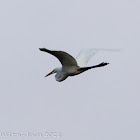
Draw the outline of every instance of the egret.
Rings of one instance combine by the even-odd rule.
[[[93,68],[102,67],[107,65],[110,63],[103,62],[97,65],[86,67],[85,66],[89,60],[94,54],[100,50],[111,51],[113,50],[107,49],[88,49],[80,52],[80,53],[76,59],[72,56],[66,52],[62,51],[55,51],[49,50],[45,48],[39,48],[41,52],[42,51],[46,52],[54,56],[59,60],[62,65],[62,67],[60,68],[55,68],[55,69],[45,76],[46,77],[52,74],[56,73],[55,77],[56,81],[60,82],[65,80],[69,76],[74,76],[84,72],[88,70]]]

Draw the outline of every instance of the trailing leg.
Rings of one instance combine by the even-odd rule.
[[[110,63],[108,63],[103,62],[99,64],[94,66],[88,67],[79,68],[78,71],[82,71],[83,72],[90,69],[94,68],[101,67],[108,65]]]

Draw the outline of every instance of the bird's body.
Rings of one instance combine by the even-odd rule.
[[[74,76],[79,74],[87,70],[98,67],[100,67],[110,64],[108,63],[104,63],[104,62],[94,66],[89,67],[85,67],[85,65],[92,56],[94,54],[95,54],[95,49],[90,49],[89,51],[85,51],[80,53],[77,58],[77,60],[69,54],[65,52],[61,51],[52,51],[45,48],[40,48],[40,50],[51,54],[58,58],[59,60],[62,65],[62,67],[60,68],[56,68],[51,72],[44,77],[46,77],[54,73],[56,73],[55,77],[56,81],[60,82],[64,80],[69,76]],[[97,49],[96,49],[97,52],[99,50]]]
[[[63,67],[54,69],[54,73],[57,73],[55,76],[56,81],[59,81],[60,82],[64,80],[69,76],[73,76],[82,73],[79,71],[77,71],[79,67],[77,66],[61,66]]]

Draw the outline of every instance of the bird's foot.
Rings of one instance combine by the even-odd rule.
[[[104,66],[109,64],[110,63],[103,62],[98,65],[99,66]]]

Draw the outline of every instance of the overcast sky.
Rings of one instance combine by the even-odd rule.
[[[0,0],[0,45],[1,49],[0,54],[0,86],[0,135],[4,132],[25,134],[29,132],[33,134],[51,132],[60,132],[63,136],[55,138],[45,138],[41,137],[40,139],[80,140],[140,140],[140,61],[140,6],[140,0],[118,0],[114,1],[110,0],[50,0]],[[60,83],[55,81],[54,75],[47,78],[43,77],[55,68],[61,65],[57,59],[49,54],[38,51],[42,47],[54,50],[62,50],[67,52],[76,57],[79,52],[82,48],[102,48],[121,49],[121,52],[111,53],[104,52],[96,54],[90,61],[90,66],[98,62],[107,62],[111,64],[103,68],[93,69],[75,77],[71,77]],[[30,137],[22,136],[18,139],[39,139],[39,137]],[[17,139],[17,137],[7,136],[10,139]]]

